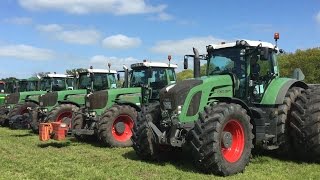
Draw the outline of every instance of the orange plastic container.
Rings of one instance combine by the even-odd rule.
[[[40,123],[39,126],[39,140],[42,141],[48,141],[50,138],[52,131],[52,127],[51,123]]]
[[[51,122],[52,126],[53,131],[52,132],[54,136],[53,139],[59,141],[60,141],[65,139],[68,128],[67,126],[65,127],[61,127],[61,122],[53,122],[52,124]]]

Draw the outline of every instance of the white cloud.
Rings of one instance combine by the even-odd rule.
[[[34,11],[41,10],[55,10],[64,11],[68,13],[75,14],[103,13],[108,13],[116,15],[141,14],[146,13],[155,13],[162,12],[167,6],[162,4],[154,6],[149,4],[144,0],[66,0],[23,0],[19,0],[19,4],[24,8]]]
[[[107,48],[108,49],[126,49],[131,48],[138,47],[141,43],[142,42],[140,38],[136,37],[129,37],[121,34],[117,34],[117,35],[110,36],[105,38],[102,42],[103,47]]]
[[[320,24],[320,11],[319,11],[316,16],[317,17],[315,17],[318,24]]]
[[[100,33],[94,30],[75,30],[73,31],[63,31],[56,34],[58,35],[56,35],[58,39],[68,43],[85,45],[94,44],[96,44],[100,38]]]
[[[107,68],[107,64],[110,63],[111,63],[111,69],[116,70],[120,70],[122,69],[122,65],[126,65],[127,67],[131,66],[129,65],[138,61],[138,60],[132,57],[128,57],[122,58],[111,56],[113,57],[109,57],[102,55],[96,55],[91,58],[89,62],[89,65],[93,65],[94,68],[99,68],[104,69],[102,68]]]
[[[151,49],[152,52],[163,54],[179,55],[192,54],[193,54],[192,48],[194,47],[198,49],[201,54],[207,53],[206,52],[206,46],[210,44],[215,44],[224,41],[224,40],[212,37],[213,36],[209,36],[205,37],[193,37],[180,40],[165,40],[157,42]]]
[[[63,29],[63,27],[57,24],[49,24],[45,25],[39,25],[35,28],[38,30],[44,32],[53,32],[62,31]]]
[[[101,37],[100,32],[97,31],[93,29],[82,29],[70,30],[66,30],[63,26],[56,24],[49,24],[45,25],[37,25],[36,29],[42,32],[47,33],[52,37],[59,40],[63,41],[67,43],[74,44],[86,45],[95,44],[99,41]]]
[[[165,12],[161,12],[159,13],[155,16],[150,18],[151,20],[162,21],[169,21],[174,19],[175,18],[171,15]]]
[[[26,17],[11,17],[13,18],[8,18],[4,19],[5,22],[13,24],[21,25],[25,25],[32,24],[33,21],[32,18]]]
[[[29,60],[40,61],[53,59],[55,57],[55,53],[52,50],[34,47],[29,45],[19,44],[17,45],[10,45],[0,46],[0,57],[8,57],[20,59]]]

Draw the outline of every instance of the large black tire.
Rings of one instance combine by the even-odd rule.
[[[292,139],[294,151],[297,152],[296,157],[300,158],[300,160],[304,160],[316,162],[320,162],[320,102],[320,91],[316,89],[308,89],[301,94],[297,99],[293,106],[292,115],[293,119],[290,124],[291,129],[290,130],[290,134]]]
[[[25,118],[29,117],[26,115],[28,114],[29,116],[29,112],[28,108],[34,109],[38,107],[38,105],[36,103],[32,102],[26,102],[24,103],[20,103],[15,105],[13,109],[8,113],[8,115],[7,119],[10,121],[14,116],[19,115],[24,115]]]
[[[8,126],[7,116],[9,112],[9,109],[5,106],[7,105],[4,105],[0,106],[0,125],[3,126]]]
[[[79,109],[80,108],[73,104],[62,104],[55,106],[51,111],[50,110],[46,119],[47,122],[64,122],[64,118],[69,118],[70,120],[72,119],[73,113],[73,111],[78,111]],[[72,126],[71,124],[68,124],[69,127],[73,127]]]
[[[155,125],[159,127],[159,120],[161,116],[160,107],[159,103],[157,101],[156,103],[152,103],[147,106],[143,105],[141,108],[141,110],[138,114],[137,121],[136,121],[132,130],[133,134],[131,138],[131,139],[133,143],[133,147],[137,155],[142,159],[151,161],[155,160],[159,160],[162,154],[160,146],[156,143],[156,140],[151,129],[148,124],[149,121],[154,123]]]
[[[137,113],[136,109],[128,105],[114,105],[110,108],[105,110],[105,111],[102,115],[99,121],[98,130],[98,136],[104,145],[112,147],[128,147],[132,146],[131,135],[132,137],[132,132],[131,130],[137,118]]]
[[[39,134],[39,124],[40,122],[38,114],[38,110],[36,109],[37,110],[33,110],[31,113],[31,120],[30,127],[33,133],[38,134]]]
[[[277,142],[279,147],[277,151],[281,154],[287,154],[290,150],[291,146],[288,130],[287,130],[292,118],[291,115],[292,105],[304,89],[299,87],[293,87],[288,90],[288,91],[285,96],[283,103],[277,107],[278,114],[276,115],[275,116],[277,124]]]
[[[83,129],[84,127],[84,119],[82,114],[76,113],[77,114],[73,117],[72,122],[72,129],[76,130]],[[75,133],[74,137],[79,141],[83,141],[87,139],[87,136],[83,135],[76,135]]]
[[[252,141],[254,137],[252,133],[252,126],[250,122],[250,118],[244,108],[237,104],[219,103],[218,104],[207,106],[202,113],[199,113],[199,120],[196,121],[194,129],[191,132],[191,139],[192,154],[197,167],[201,170],[207,173],[212,173],[225,176],[243,172],[249,162],[251,154],[251,150],[253,147]]]

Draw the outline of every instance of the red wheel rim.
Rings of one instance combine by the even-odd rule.
[[[21,110],[20,115],[22,115],[26,113],[29,113],[28,109],[26,108]]]
[[[133,121],[131,117],[127,115],[119,115],[115,120],[112,127],[112,134],[115,140],[116,140],[120,142],[124,142],[130,139],[132,135],[131,129],[133,128]],[[115,127],[117,123],[118,123],[121,122],[124,124],[124,131],[121,133],[117,132]]]
[[[231,163],[233,163],[239,160],[243,152],[245,145],[245,137],[243,127],[241,123],[237,120],[232,119],[226,124],[223,130],[224,132],[228,132],[231,133],[232,137],[232,142],[230,147],[228,148],[224,147],[223,143],[221,141],[221,151],[223,156],[225,160]]]
[[[55,122],[62,122],[63,118],[68,117],[68,118],[72,118],[72,112],[68,111],[66,112],[64,112],[60,114],[59,115],[56,120]]]

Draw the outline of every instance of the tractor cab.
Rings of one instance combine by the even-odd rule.
[[[207,64],[207,76],[216,75],[229,74],[232,76],[234,83],[234,94],[236,98],[258,103],[262,100],[263,95],[268,85],[272,79],[279,77],[279,74],[276,56],[280,49],[268,42],[244,40],[237,40],[239,41],[228,43],[224,43],[217,45],[211,45],[207,46],[208,55],[207,56],[208,63]]]
[[[145,61],[141,63],[136,63],[131,65],[130,79],[129,83],[129,87],[139,87],[148,86],[152,92],[151,93],[151,99],[159,98],[159,90],[170,84],[172,84],[176,82],[175,68],[177,68],[177,65],[168,63],[170,64],[159,62],[147,62]]]
[[[25,79],[17,80],[19,81],[12,86],[14,86],[13,89],[14,87],[14,92],[22,92],[31,91],[35,91],[39,90],[39,78],[35,77],[31,77],[27,79]]]
[[[6,83],[4,81],[0,81],[0,93],[5,93],[5,89]]]
[[[73,76],[62,74],[51,73],[49,74],[44,75],[46,76],[41,77],[40,88],[40,90],[47,91],[59,91],[69,89],[73,89]]]
[[[112,88],[117,88],[116,76],[117,72],[118,71],[113,70],[101,69],[93,69],[91,66],[90,69],[87,69],[78,73],[79,78],[78,83],[78,89],[86,89],[94,91],[98,91],[107,89]]]

